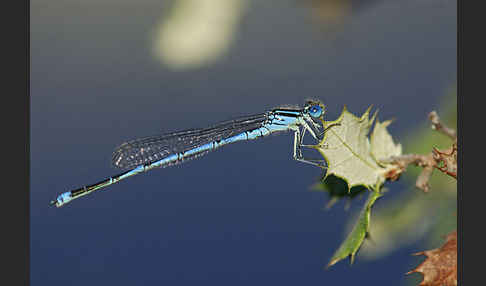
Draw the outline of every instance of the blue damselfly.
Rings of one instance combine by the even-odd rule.
[[[260,114],[245,117],[221,123],[209,128],[188,130],[132,140],[118,146],[113,153],[112,163],[115,167],[128,170],[127,171],[94,184],[60,194],[51,204],[60,207],[75,199],[111,185],[129,177],[155,168],[171,166],[199,157],[209,152],[231,143],[261,138],[278,132],[293,131],[294,135],[293,156],[295,160],[323,167],[323,160],[313,160],[305,159],[302,154],[302,147],[309,147],[303,144],[303,139],[307,130],[316,140],[322,140],[325,130],[322,119],[325,112],[325,107],[322,103],[315,101],[308,101],[303,108],[279,108]]]

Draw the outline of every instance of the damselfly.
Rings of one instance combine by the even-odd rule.
[[[115,149],[112,159],[112,163],[115,167],[129,170],[94,184],[60,194],[51,204],[60,207],[75,199],[111,185],[129,177],[159,167],[165,167],[177,164],[196,158],[230,143],[255,139],[279,132],[294,131],[293,158],[299,161],[319,166],[324,168],[323,160],[305,159],[302,154],[302,147],[310,147],[302,143],[306,130],[317,140],[322,140],[325,130],[322,119],[325,112],[325,107],[322,103],[315,101],[308,101],[302,109],[279,108],[260,114],[245,117],[221,123],[205,129],[194,129],[161,135],[137,139],[124,143]]]

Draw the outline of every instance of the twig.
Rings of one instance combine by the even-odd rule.
[[[424,191],[424,192],[428,192],[430,190],[429,181],[430,178],[434,169],[434,166],[425,166],[422,171],[418,177],[416,181],[416,187]]]
[[[392,164],[398,167],[393,170],[394,171],[387,175],[387,179],[394,180],[400,176],[406,169],[411,164],[424,168],[416,180],[416,187],[426,192],[430,191],[429,181],[432,173],[435,168],[455,178],[456,178],[457,168],[457,135],[456,131],[442,124],[439,117],[435,111],[429,113],[429,119],[432,123],[432,129],[442,133],[450,138],[454,141],[452,146],[445,150],[439,150],[434,147],[431,153],[423,155],[415,154],[409,154],[391,157],[383,161],[385,163]]]
[[[453,140],[457,140],[457,134],[455,130],[448,127],[444,125],[440,122],[440,119],[436,111],[433,111],[429,113],[429,119],[432,123],[432,129],[442,133],[447,136]]]
[[[424,191],[424,192],[428,192],[430,188],[428,182],[433,171],[437,163],[432,154],[423,155],[415,154],[405,154],[407,155],[394,156],[383,162],[394,164],[399,166],[401,172],[404,172],[408,166],[408,165],[412,164],[424,168],[421,173],[417,179],[416,183],[416,187]]]

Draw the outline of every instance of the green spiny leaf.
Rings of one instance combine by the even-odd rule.
[[[386,128],[390,123],[390,121],[376,124],[371,137],[371,144],[368,134],[376,116],[376,111],[370,119],[369,116],[371,107],[367,109],[361,117],[357,117],[351,113],[344,106],[343,111],[338,119],[334,121],[324,121],[323,125],[329,128],[326,132],[322,141],[315,147],[322,155],[326,161],[328,166],[325,179],[331,175],[341,178],[347,183],[348,190],[355,186],[361,185],[370,189],[378,187],[382,185],[386,179],[388,174],[392,169],[398,167],[391,165],[385,165],[377,160],[383,159],[401,154],[401,146],[394,143]]]
[[[328,268],[336,263],[341,260],[349,256],[351,257],[351,265],[354,261],[355,255],[364,241],[368,234],[370,223],[371,213],[371,209],[376,200],[383,195],[379,190],[371,190],[369,196],[369,197],[364,207],[361,212],[357,221],[351,232],[350,232],[345,240],[340,246],[335,253],[326,267]]]
[[[392,156],[398,156],[402,154],[402,148],[400,144],[395,144],[390,134],[388,133],[387,128],[392,122],[392,120],[388,120],[381,123],[377,120],[370,138],[371,144],[371,153],[374,158],[381,166],[386,167],[380,161],[388,158]]]

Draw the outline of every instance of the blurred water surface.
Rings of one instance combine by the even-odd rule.
[[[140,175],[60,209],[48,208],[48,201],[60,192],[88,184],[118,172],[110,166],[111,152],[117,144],[136,137],[208,125],[242,115],[262,112],[283,104],[303,104],[306,98],[318,98],[328,105],[328,119],[335,119],[345,104],[351,112],[360,114],[371,104],[380,110],[379,119],[396,118],[390,129],[397,140],[424,122],[428,111],[441,108],[446,92],[456,80],[456,1],[226,1],[178,1],[50,0],[31,3],[31,285],[134,285],[165,282],[171,285],[193,285],[195,281],[221,285],[273,284],[278,285],[386,285],[403,283],[406,279],[403,274],[412,268],[409,254],[420,250],[414,246],[406,247],[376,261],[360,261],[359,254],[352,268],[344,261],[327,271],[321,270],[344,237],[344,224],[351,214],[338,205],[329,211],[322,211],[328,197],[308,190],[321,173],[318,169],[291,160],[292,135],[282,135],[255,142],[236,144],[185,164]],[[402,183],[393,184],[390,196],[405,189]],[[353,202],[351,210],[361,208],[362,200]]]

